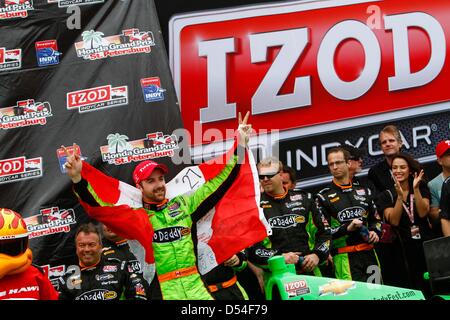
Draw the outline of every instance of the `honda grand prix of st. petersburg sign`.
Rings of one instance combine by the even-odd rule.
[[[225,132],[225,128],[234,128],[237,112],[251,111],[251,123],[255,129],[280,129],[280,157],[301,172],[301,164],[296,161],[295,150],[290,150],[291,160],[283,146],[283,141],[314,136],[342,129],[359,128],[376,123],[387,124],[399,119],[440,112],[448,118],[450,91],[446,88],[450,73],[448,61],[448,45],[450,37],[450,2],[443,0],[436,0],[431,2],[394,0],[382,1],[331,0],[327,1],[293,1],[186,14],[173,17],[170,24],[170,61],[185,127],[190,133],[194,132],[194,122],[201,122],[203,131],[214,128]],[[305,152],[311,161],[322,165],[323,156],[320,152],[320,145]],[[432,151],[437,141],[430,132],[430,138],[425,141]],[[193,145],[202,144],[200,135],[191,140]],[[365,141],[357,146],[368,148],[368,136]],[[441,133],[448,136],[448,127]],[[349,141],[356,146],[359,141]],[[379,148],[371,155],[379,154]]]

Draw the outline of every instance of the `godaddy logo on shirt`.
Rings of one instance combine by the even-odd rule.
[[[350,207],[352,208],[347,208],[341,211],[337,214],[337,217],[339,221],[346,221],[355,219],[360,218],[364,216],[365,210],[361,207]]]
[[[273,228],[284,228],[295,227],[298,223],[302,223],[305,222],[305,217],[294,214],[290,214],[288,215],[280,216],[269,218],[268,221],[269,225]]]
[[[172,242],[180,240],[183,236],[190,234],[190,228],[180,226],[177,226],[173,227],[165,228],[155,231],[155,232],[153,236],[153,241],[157,243],[161,243]]]

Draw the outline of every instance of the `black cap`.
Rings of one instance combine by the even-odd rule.
[[[355,160],[362,159],[362,158],[364,154],[363,150],[356,148],[353,146],[346,144],[342,144],[340,147],[346,150],[350,153],[350,160]]]

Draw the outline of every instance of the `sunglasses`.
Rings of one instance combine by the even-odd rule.
[[[13,239],[1,240],[0,243],[0,253],[3,254],[10,256],[16,256],[23,253],[27,250],[28,246],[28,237],[21,237],[23,238]]]
[[[270,179],[272,178],[280,172],[278,171],[279,172],[268,174],[262,174],[258,175],[260,180],[264,180],[266,178]]]

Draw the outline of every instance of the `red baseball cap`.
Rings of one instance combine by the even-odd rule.
[[[440,142],[439,142],[437,146],[436,147],[436,154],[437,158],[441,158],[444,154],[445,153],[450,149],[450,140],[445,140]]]
[[[147,160],[138,164],[134,170],[133,175],[133,179],[136,185],[137,184],[138,184],[143,180],[147,179],[152,173],[155,169],[160,169],[164,172],[162,173],[165,174],[169,171],[168,170],[167,166],[163,164],[159,164],[151,160]]]

